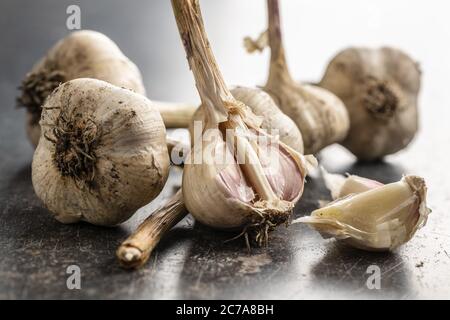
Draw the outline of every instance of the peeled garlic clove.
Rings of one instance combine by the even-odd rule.
[[[349,120],[346,108],[339,98],[332,93],[322,88],[316,86],[298,83],[292,79],[287,66],[282,40],[280,21],[279,6],[277,0],[268,0],[268,15],[269,19],[268,36],[269,44],[271,51],[271,57],[268,81],[262,89],[269,93],[279,108],[296,123],[302,134],[305,154],[312,154],[331,144],[341,141],[346,137],[349,127]]]
[[[333,200],[335,200],[347,196],[351,194],[361,193],[377,187],[383,186],[384,184],[377,181],[355,175],[349,175],[345,176],[338,174],[332,174],[328,172],[321,166],[321,171],[327,188],[330,192]]]
[[[261,118],[261,128],[273,135],[278,135],[281,141],[295,150],[303,154],[303,142],[302,135],[295,123],[279,109],[271,97],[261,89],[238,86],[230,90],[234,98],[248,106],[253,113]],[[189,128],[192,143],[195,136],[195,123],[204,123],[205,119],[204,118],[205,114],[204,109],[200,106],[193,115]],[[201,131],[201,126],[196,129]]]
[[[417,105],[421,74],[418,64],[405,53],[397,49],[386,47],[378,49],[362,48],[349,48],[339,53],[331,60],[319,85],[340,97],[347,108],[350,118],[350,130],[347,138],[341,143],[361,160],[375,160],[396,152],[404,148],[410,143],[418,129],[418,111]]]
[[[295,222],[307,223],[326,237],[334,237],[358,248],[374,251],[384,251],[393,250],[411,239],[417,230],[425,225],[430,210],[426,205],[426,187],[424,179],[418,176],[408,175],[398,182],[385,185],[357,194],[353,194],[333,202],[323,208],[314,211],[310,217],[299,218]]]
[[[40,141],[33,157],[32,170],[32,180],[34,189],[37,195],[54,215],[56,219],[64,223],[72,223],[82,220],[98,225],[116,225],[126,220],[138,209],[148,203],[158,195],[163,187],[168,176],[169,158],[166,143],[166,132],[161,118],[158,112],[144,96],[95,79],[77,79],[65,83],[57,88],[48,98],[44,105],[40,125],[42,129]]]
[[[17,98],[18,105],[23,106],[27,109],[27,134],[33,145],[37,146],[40,135],[39,122],[44,101],[51,92],[62,83],[77,78],[93,78],[105,81],[114,85],[127,88],[141,94],[145,95],[145,89],[142,82],[142,77],[136,65],[125,56],[113,41],[106,36],[98,32],[87,30],[73,32],[55,44],[41,60],[35,65],[22,82],[21,88],[21,95]]]

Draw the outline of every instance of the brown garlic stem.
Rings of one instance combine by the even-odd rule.
[[[195,78],[197,88],[199,92],[202,103],[210,116],[218,122],[227,120],[228,103],[235,100],[226,85],[213,54],[203,25],[203,21],[198,0],[172,0],[172,5],[179,31],[186,53],[188,62]],[[217,113],[222,117],[217,119]]]
[[[156,107],[160,113],[163,119],[166,128],[185,128],[189,127],[190,122],[194,114],[198,107],[194,105],[182,103],[171,103],[156,101],[151,101]]]
[[[269,46],[271,50],[271,61],[269,71],[269,83],[271,78],[278,79],[276,80],[282,79],[288,81],[293,81],[291,77],[288,69],[285,55],[285,51],[283,46],[281,30],[280,13],[278,0],[267,0],[268,14],[268,30]]]
[[[116,252],[116,255],[121,265],[126,268],[138,268],[144,265],[149,258],[153,250],[159,242],[162,237],[173,227],[186,216],[188,212],[184,205],[181,189],[169,199],[169,200],[164,206],[160,208],[144,220],[133,234],[122,243]]]

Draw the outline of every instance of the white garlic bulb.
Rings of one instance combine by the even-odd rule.
[[[343,197],[338,199],[323,207],[312,212],[311,216],[299,218],[294,221],[308,224],[321,233],[325,238],[332,237],[344,241],[351,246],[370,251],[388,251],[393,250],[410,240],[419,228],[425,225],[430,210],[426,205],[426,187],[424,179],[417,176],[409,175],[404,177],[401,181],[384,185],[378,185],[374,183],[362,182],[350,182],[358,193],[350,193],[348,188],[346,192],[341,190]],[[364,186],[368,189],[364,192]]]
[[[261,128],[265,130],[270,134],[274,135],[278,135],[281,141],[295,150],[303,154],[303,139],[300,131],[294,122],[279,109],[269,94],[260,89],[238,86],[231,89],[231,93],[236,100],[240,101],[250,108],[253,113],[261,118]],[[205,114],[202,107],[200,106],[193,115],[189,128],[192,144],[195,135],[194,128],[195,121],[199,121],[203,122]]]
[[[43,104],[48,95],[60,84],[76,78],[92,78],[102,80],[114,85],[127,88],[141,94],[145,95],[145,90],[140,72],[134,63],[127,58],[113,41],[101,33],[88,30],[74,31],[54,45],[48,52],[32,69],[26,76],[21,85],[21,94],[18,100],[18,105],[23,106],[27,109],[27,119],[26,127],[28,136],[33,145],[37,146],[40,135],[39,122]]]
[[[169,158],[166,143],[166,131],[160,115],[151,102],[142,95],[114,86],[103,81],[91,79],[76,79],[62,84],[49,96],[44,105],[40,124],[42,129],[41,137],[33,158],[32,169],[32,179],[35,192],[49,210],[54,214],[56,219],[64,223],[71,223],[83,220],[93,224],[110,226],[118,224],[128,219],[136,210],[149,202],[157,196],[163,187],[168,176]]]
[[[289,221],[293,207],[302,194],[304,182],[307,171],[308,161],[315,162],[313,158],[305,157],[266,132],[261,127],[261,119],[254,114],[249,107],[235,98],[227,88],[211,51],[204,28],[198,1],[194,0],[172,0],[174,12],[189,64],[193,72],[202,102],[204,118],[202,134],[194,138],[194,145],[186,160],[183,175],[182,191],[185,204],[190,213],[199,221],[214,228],[227,229],[243,229],[244,234],[251,230],[256,231],[256,239],[259,244],[267,243],[269,231],[279,224]],[[261,140],[268,142],[264,147]]]

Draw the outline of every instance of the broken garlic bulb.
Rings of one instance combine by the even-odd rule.
[[[386,47],[380,49],[358,48],[349,48],[339,53],[331,60],[319,85],[340,97],[347,108],[350,118],[350,130],[342,145],[352,152],[358,159],[369,161],[376,160],[405,148],[412,140],[418,129],[418,109],[417,105],[421,74],[418,64],[405,53],[397,49]]]
[[[193,147],[185,162],[182,185],[183,198],[188,211],[199,221],[214,228],[240,230],[247,236],[247,231],[256,231],[256,241],[261,245],[267,243],[269,231],[279,224],[289,221],[293,207],[302,194],[304,182],[307,171],[308,161],[315,162],[313,158],[305,157],[261,129],[261,120],[243,103],[235,99],[226,86],[211,50],[204,28],[198,0],[171,0],[179,31],[186,53],[189,65],[195,77],[196,85],[200,95],[205,119],[202,134],[194,138]]]
[[[258,88],[253,88],[237,86],[231,89],[231,93],[236,100],[240,101],[250,108],[255,115],[261,117],[261,128],[267,131],[269,134],[278,135],[280,140],[298,152],[303,153],[304,152],[302,135],[295,123],[279,109],[269,94]],[[195,135],[194,129],[196,120],[203,124],[205,113],[201,105],[193,115],[189,127],[192,145]]]
[[[32,169],[32,180],[34,189],[37,195],[61,223],[73,223],[82,220],[96,225],[113,226],[125,221],[138,209],[152,200],[159,194],[167,179],[169,167],[169,157],[166,145],[166,132],[160,114],[147,98],[130,90],[117,87],[100,80],[82,78],[69,81],[59,86],[45,101],[40,122],[41,130],[41,137],[33,158]]]
[[[407,175],[397,182],[375,187],[367,185],[368,190],[358,193],[353,193],[338,199],[323,207],[312,212],[311,216],[297,219],[293,222],[306,223],[322,234],[324,238],[332,237],[344,241],[351,246],[370,251],[391,251],[410,240],[418,229],[424,226],[431,209],[426,207],[426,197],[427,189],[423,178],[411,175]]]
[[[145,95],[145,90],[140,72],[134,63],[127,58],[113,41],[103,34],[95,31],[84,30],[73,32],[54,45],[48,52],[32,69],[26,76],[21,85],[21,94],[17,100],[18,105],[27,108],[27,120],[26,127],[28,136],[33,145],[37,146],[40,135],[39,122],[44,102],[48,95],[60,84],[76,78],[92,78],[102,80],[114,85],[127,88],[141,94]]]
[[[282,41],[278,0],[268,0],[268,36],[262,36],[253,46],[249,43],[249,39],[245,40],[246,46],[250,51],[262,49],[267,38],[271,51],[271,57],[268,80],[263,89],[270,94],[280,109],[295,122],[301,132],[303,139],[305,154],[314,153],[331,144],[342,141],[346,137],[349,127],[349,120],[346,108],[340,99],[327,90],[314,85],[298,83],[292,78],[288,69]]]

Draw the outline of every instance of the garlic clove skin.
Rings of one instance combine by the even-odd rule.
[[[269,134],[274,133],[279,135],[280,142],[281,141],[292,148],[296,151],[302,154],[304,152],[302,135],[294,121],[281,111],[270,96],[270,95],[258,88],[253,88],[240,86],[236,86],[230,90],[234,98],[240,101],[250,108],[255,115],[261,117],[261,128],[267,131]],[[194,132],[194,122],[197,121],[204,123],[204,112],[201,106],[194,112],[189,128],[192,144],[195,135]]]
[[[328,172],[321,166],[321,171],[326,187],[330,191],[332,199],[334,200],[348,196],[348,195],[360,193],[379,187],[384,185],[384,184],[374,180],[362,177],[355,175],[349,175],[345,176],[338,174],[333,174]]]
[[[403,149],[411,142],[418,129],[418,112],[417,107],[420,84],[421,72],[417,63],[405,53],[395,48],[384,47],[379,49],[363,48],[349,48],[339,53],[331,60],[319,85],[340,97],[347,108],[350,118],[350,130],[348,136],[341,144],[351,151],[359,160],[373,161]]]
[[[42,129],[41,137],[33,158],[32,169],[32,180],[34,189],[37,195],[54,215],[56,219],[64,223],[72,223],[82,220],[96,225],[113,226],[125,221],[138,209],[152,200],[160,193],[168,176],[169,166],[169,158],[166,143],[166,131],[159,113],[149,100],[142,95],[109,84],[103,81],[92,79],[77,79],[62,84],[49,96],[44,105],[40,125]]]
[[[89,30],[74,31],[55,44],[47,53],[32,69],[26,76],[22,83],[21,90],[21,95],[18,99],[18,105],[26,107],[27,113],[26,131],[32,144],[36,148],[40,135],[39,121],[41,113],[41,107],[49,94],[60,84],[76,78],[93,78],[105,81],[116,86],[127,88],[141,94],[145,95],[145,90],[140,72],[134,63],[127,58],[113,41],[101,33]]]
[[[418,229],[425,225],[430,210],[426,205],[426,187],[424,179],[417,176],[408,175],[398,182],[380,186],[358,194],[353,194],[335,201],[323,208],[315,210],[309,217],[303,217],[294,221],[308,224],[322,234],[325,238],[332,237],[344,241],[350,245],[362,249],[372,251],[391,251],[410,240]]]

